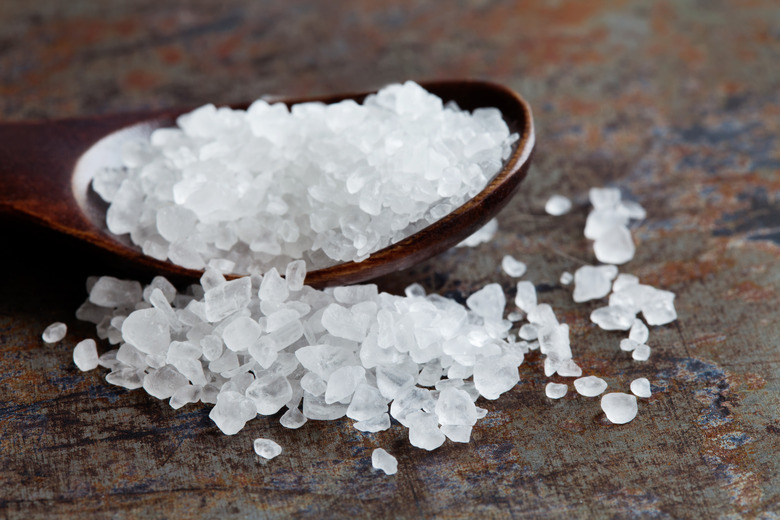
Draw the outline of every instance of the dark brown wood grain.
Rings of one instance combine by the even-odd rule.
[[[156,272],[178,278],[198,279],[203,273],[146,256],[124,236],[119,237],[109,232],[105,223],[106,205],[90,187],[91,179],[101,166],[116,164],[118,151],[124,143],[145,134],[156,128],[173,125],[176,117],[186,110],[166,110],[150,113],[126,114],[72,120],[0,124],[0,142],[7,143],[0,159],[0,212],[30,219],[39,224],[87,242],[125,259],[147,267]],[[482,107],[495,107],[501,111],[511,131],[520,135],[502,169],[479,194],[442,219],[412,235],[373,254],[362,262],[348,262],[308,272],[306,283],[318,287],[361,282],[410,267],[450,248],[477,230],[500,211],[516,192],[528,169],[535,141],[531,109],[524,99],[509,88],[483,81],[452,81],[422,83],[423,87],[447,101],[455,101],[462,109],[471,110]],[[299,99],[272,99],[289,105],[309,101],[332,103],[347,99],[362,101],[368,93],[358,93]]]

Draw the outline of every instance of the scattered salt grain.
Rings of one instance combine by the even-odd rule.
[[[501,265],[504,272],[509,276],[517,278],[522,276],[526,273],[527,268],[526,264],[516,259],[510,255],[506,255],[502,258]]]
[[[645,324],[639,319],[635,319],[633,323],[629,332],[629,339],[630,339],[638,343],[646,343],[649,338],[649,330]]]
[[[545,393],[548,398],[553,399],[559,399],[565,396],[568,390],[567,384],[560,384],[551,382],[546,385],[545,389]]]
[[[566,214],[571,210],[572,204],[570,200],[566,197],[557,194],[551,196],[547,201],[545,205],[545,211],[549,214],[555,216],[560,216]]]
[[[624,424],[629,422],[636,417],[638,409],[636,396],[623,393],[610,393],[605,395],[601,399],[601,407],[609,421],[615,424]]]
[[[65,336],[67,332],[67,325],[61,322],[55,322],[47,326],[42,335],[43,341],[47,343],[55,343],[62,340]]]
[[[612,287],[612,281],[617,275],[617,268],[611,265],[597,266],[586,266],[581,267],[574,272],[574,282],[575,286],[573,294],[573,300],[578,303],[601,298],[609,294]]]
[[[559,281],[561,285],[568,286],[572,282],[574,278],[572,274],[568,271],[564,271],[561,275]]]
[[[602,330],[629,330],[634,322],[635,315],[630,308],[618,305],[611,305],[593,310],[590,316],[591,321],[599,326]]]
[[[594,397],[599,395],[605,391],[608,385],[604,380],[595,376],[587,376],[579,378],[574,381],[575,390],[581,395],[588,397]]]
[[[537,306],[537,296],[535,287],[533,283],[529,281],[522,281],[517,283],[516,288],[515,304],[526,313],[532,312]]]
[[[382,448],[377,448],[372,453],[372,466],[376,469],[383,471],[386,475],[392,475],[396,473],[398,464],[397,459]]]
[[[630,389],[632,393],[638,397],[647,398],[651,397],[651,389],[649,381],[647,378],[640,378],[633,380],[630,384]]]
[[[259,438],[254,440],[253,447],[256,454],[265,459],[270,460],[281,454],[282,450],[281,446],[275,442],[268,439]]]
[[[632,359],[639,361],[644,361],[649,359],[651,352],[651,348],[645,344],[641,344],[634,349],[632,353]]]
[[[77,344],[74,349],[73,356],[74,362],[81,371],[88,371],[97,368],[99,362],[99,358],[97,352],[95,339],[85,339]]]

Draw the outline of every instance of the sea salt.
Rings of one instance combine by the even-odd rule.
[[[269,439],[258,438],[254,440],[253,447],[256,454],[265,459],[268,460],[272,459],[282,453],[282,449],[280,445]]]
[[[82,371],[88,371],[97,368],[99,361],[95,340],[91,339],[85,339],[77,344],[74,349],[73,356],[74,364]]]
[[[572,283],[573,279],[574,279],[573,275],[569,272],[568,271],[564,271],[561,275],[559,279],[559,283],[561,283],[561,285],[567,286]]]
[[[601,407],[609,421],[616,424],[624,424],[629,422],[636,417],[638,409],[636,396],[623,393],[610,393],[605,395],[601,399]]]
[[[515,278],[523,276],[526,272],[527,268],[526,264],[516,259],[510,255],[506,255],[502,258],[501,265],[502,269],[507,275]]]
[[[604,380],[595,376],[589,376],[576,379],[574,383],[575,390],[581,395],[588,397],[598,396],[605,391],[608,385]]]
[[[398,464],[396,458],[389,454],[388,452],[381,448],[377,448],[372,453],[371,460],[372,458],[372,466],[376,469],[383,471],[386,475],[392,475],[396,473]]]
[[[550,382],[546,385],[545,389],[545,393],[548,398],[553,399],[559,399],[565,396],[568,390],[567,385]]]
[[[651,397],[651,389],[649,381],[647,378],[640,378],[633,380],[630,384],[630,389],[632,393],[638,397],[647,398]]]
[[[61,341],[65,336],[67,332],[67,325],[61,322],[55,322],[47,326],[42,335],[43,341],[47,343],[55,343]]]
[[[123,168],[98,171],[92,186],[110,204],[106,217],[108,228],[113,234],[127,234],[145,253],[195,270],[214,265],[240,274],[265,273],[273,266],[280,270],[292,260],[301,259],[314,269],[350,260],[357,261],[433,223],[476,195],[500,170],[518,136],[511,133],[498,108],[480,108],[467,113],[429,93],[414,82],[391,85],[366,98],[362,105],[349,100],[330,105],[306,103],[290,107],[258,100],[245,111],[206,105],[178,118],[176,128],[155,129],[147,141],[130,143],[123,153]],[[470,246],[491,238],[497,228],[495,221],[465,242]],[[299,275],[289,290],[300,290]]]
[[[575,286],[573,294],[573,300],[578,303],[601,298],[608,295],[612,287],[612,281],[617,275],[617,268],[611,265],[599,266],[590,266],[586,265],[581,267],[574,272],[574,282]]]
[[[549,214],[555,216],[560,216],[570,212],[572,205],[570,199],[561,195],[556,195],[551,196],[547,201],[545,205],[545,211]]]
[[[632,359],[639,361],[646,361],[650,356],[651,352],[651,348],[645,344],[641,344],[634,349],[632,353]]]

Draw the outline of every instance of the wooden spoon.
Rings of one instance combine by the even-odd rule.
[[[52,121],[0,123],[0,214],[19,216],[109,251],[135,263],[148,267],[158,274],[195,280],[203,273],[144,255],[127,235],[117,236],[108,231],[104,220],[108,205],[91,189],[91,180],[100,168],[121,166],[119,152],[125,142],[148,136],[154,129],[174,125],[177,116],[190,110],[167,110]],[[362,282],[386,274],[407,268],[448,249],[473,233],[495,216],[512,197],[528,170],[535,139],[531,109],[524,99],[507,87],[480,81],[441,81],[420,84],[446,101],[455,101],[461,109],[470,110],[482,107],[498,107],[511,130],[520,136],[503,168],[479,194],[440,220],[396,243],[374,253],[361,263],[349,262],[311,271],[307,274],[306,283],[318,287]],[[347,99],[361,102],[368,92],[302,99],[267,99],[289,105],[309,101],[332,103]]]

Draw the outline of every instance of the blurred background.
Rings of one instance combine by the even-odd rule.
[[[447,444],[432,454],[409,446],[401,427],[373,435],[360,434],[347,422],[309,423],[298,431],[284,431],[276,419],[252,421],[237,437],[224,437],[209,422],[206,407],[189,406],[177,412],[142,393],[109,387],[100,371],[78,373],[69,357],[76,342],[95,333],[89,325],[76,323],[73,313],[86,296],[86,276],[131,274],[147,282],[154,273],[137,273],[84,246],[18,222],[0,221],[5,244],[0,251],[0,516],[21,518],[64,517],[301,517],[578,518],[777,518],[780,513],[780,351],[780,286],[780,8],[776,0],[645,1],[629,0],[467,1],[298,1],[6,0],[0,3],[0,117],[3,122],[88,116],[160,108],[248,102],[267,94],[298,96],[370,90],[401,80],[479,78],[504,84],[520,92],[533,106],[538,133],[534,164],[518,195],[499,216],[499,231],[492,243],[445,253],[410,270],[379,280],[380,288],[398,293],[411,282],[460,300],[486,283],[500,281],[511,296],[514,284],[497,266],[507,252],[526,262],[540,295],[571,328],[576,361],[623,392],[634,377],[649,377],[654,393],[630,425],[607,424],[596,400],[570,396],[554,404],[545,398],[540,355],[530,356],[521,368],[521,385],[498,401],[482,403],[491,413],[477,425],[470,445]],[[651,331],[652,358],[642,365],[617,350],[618,337],[593,327],[588,318],[593,307],[572,304],[570,290],[557,283],[560,273],[596,261],[583,234],[589,186],[615,186],[648,209],[648,219],[632,229],[638,256],[621,270],[677,295],[678,323]],[[370,452],[381,445],[399,458],[399,474],[390,479],[371,471]],[[269,464],[257,463],[250,441],[259,436],[275,438],[286,451]],[[576,207],[568,217],[544,216],[544,201],[555,192],[571,197]],[[54,320],[68,321],[72,332],[58,345],[43,345],[39,333]]]

